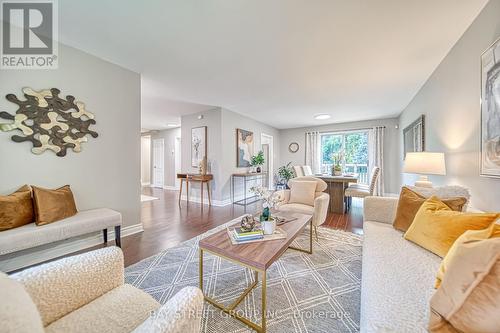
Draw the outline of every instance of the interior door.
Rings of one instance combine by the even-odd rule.
[[[273,189],[274,185],[274,176],[273,153],[273,137],[267,134],[261,133],[261,148],[264,154],[265,162],[263,166],[263,171],[268,172],[267,177],[266,185],[269,189]]]
[[[175,142],[175,150],[174,154],[175,160],[175,173],[177,174],[181,173],[181,139],[180,137],[176,137]],[[175,187],[178,188],[180,187],[180,181],[181,180],[176,177],[175,178]]]
[[[262,166],[262,172],[266,172],[267,173],[266,182],[266,186],[269,186],[269,177],[271,176],[269,172],[269,167],[270,153],[270,149],[269,144],[262,144],[262,150],[264,154],[264,163]]]
[[[269,171],[269,144],[263,144],[262,146],[262,150],[264,154],[264,163],[262,167],[262,171],[267,172]]]
[[[164,139],[154,139],[153,142],[153,186],[156,187],[163,188],[164,184]]]

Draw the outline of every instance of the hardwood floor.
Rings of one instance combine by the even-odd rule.
[[[200,204],[192,202],[188,204],[181,200],[181,206],[178,205],[178,192],[174,191],[147,187],[143,187],[142,194],[156,197],[160,199],[141,203],[141,220],[143,224],[144,232],[122,238],[121,243],[125,261],[125,266],[129,266],[141,260],[177,245],[184,241],[194,237],[245,213],[252,213],[260,209],[256,204],[248,205],[245,212],[244,206],[230,205],[223,207],[217,207],[205,205],[202,210]],[[346,214],[339,214],[329,213],[323,227],[342,230],[359,234],[363,234],[362,217],[362,201],[354,198],[350,212]],[[107,246],[105,244],[96,246],[63,256],[64,257],[86,252]],[[110,240],[107,245],[111,245],[115,242]],[[49,261],[59,259],[55,258]]]
[[[179,192],[175,191],[144,187],[142,193],[147,195],[156,197],[160,199],[142,203],[141,216],[144,232],[123,238],[122,247],[125,257],[125,266],[130,265],[207,231],[245,213],[244,208],[240,206],[210,207],[205,205],[202,210],[200,204],[182,201],[179,209],[177,198]],[[362,212],[361,201],[353,200],[352,210],[346,215],[329,213],[326,221],[322,226],[362,234]],[[248,213],[258,210],[257,204],[247,206]]]

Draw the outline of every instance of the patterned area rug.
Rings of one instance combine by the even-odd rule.
[[[319,227],[319,242],[314,238],[313,255],[289,249],[267,270],[267,307],[268,313],[267,332],[359,332],[362,236],[350,233]],[[226,227],[222,225],[206,233],[126,268],[125,281],[143,290],[163,304],[184,286],[198,286],[198,240]],[[247,269],[206,253],[204,259],[204,289],[213,298],[226,305],[231,304],[253,280],[253,273]],[[205,302],[202,332],[218,333],[241,332],[254,332],[250,328]],[[261,293],[260,284],[237,307],[238,312],[245,315],[253,321],[260,322],[260,303]],[[308,247],[309,231],[307,228],[292,245],[304,248]]]

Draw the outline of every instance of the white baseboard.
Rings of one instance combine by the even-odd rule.
[[[152,186],[151,185],[151,183],[147,182],[148,183],[141,182],[141,186],[146,187]]]
[[[5,272],[9,272],[33,265],[52,259],[78,251],[94,246],[98,245],[103,243],[103,238],[102,231],[91,234],[76,237],[66,240],[44,245],[29,249],[1,256],[0,257],[0,271]],[[121,232],[122,239],[127,236],[144,231],[142,224],[136,224],[126,227],[122,227]],[[114,241],[114,228],[108,228],[108,241]]]
[[[230,199],[224,200],[212,200],[214,199],[211,200],[212,206],[221,207],[223,207],[232,204],[231,200]],[[189,202],[198,203],[202,204],[201,203],[201,201],[200,197],[198,197],[190,196]],[[204,200],[203,204],[205,205],[209,205],[208,198],[204,196]],[[186,195],[184,193],[181,197],[181,201],[182,200],[186,201],[187,199]]]
[[[220,200],[213,200],[212,198],[212,206],[221,207],[227,206],[232,204],[232,200],[229,198],[230,199]],[[190,195],[190,202],[199,203],[201,204],[201,200],[200,197],[195,197]],[[235,201],[243,200],[245,198],[242,196],[237,196],[239,197],[235,197]],[[208,199],[205,195],[203,204],[208,206]],[[187,197],[184,193],[181,197],[181,200],[187,201]]]

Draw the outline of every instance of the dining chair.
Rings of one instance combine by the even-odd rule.
[[[344,196],[345,200],[345,210],[346,214],[351,207],[352,203],[352,197],[362,198],[373,195],[376,184],[377,179],[380,173],[380,168],[376,166],[372,170],[371,175],[370,184],[366,185],[367,184],[353,184],[348,186],[345,190]]]
[[[293,167],[296,177],[302,177],[304,176],[304,172],[302,166],[298,165],[294,166]]]
[[[310,166],[309,165],[306,165],[302,166],[302,167],[304,175],[305,176],[313,176],[312,170]]]

